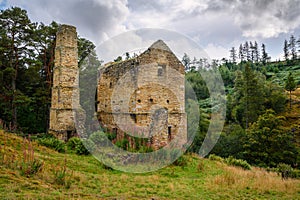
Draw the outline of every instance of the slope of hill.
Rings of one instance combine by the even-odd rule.
[[[280,199],[295,199],[299,198],[300,190],[300,180],[283,180],[276,174],[254,167],[250,170],[246,171],[240,168],[228,166],[219,162],[200,158],[195,155],[189,155],[184,157],[189,161],[186,167],[170,166],[155,172],[143,174],[130,174],[108,169],[91,156],[80,156],[73,154],[62,154],[19,137],[0,130],[0,199]]]

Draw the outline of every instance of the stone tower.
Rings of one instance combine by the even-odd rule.
[[[55,58],[55,66],[53,70],[53,78],[52,97],[50,113],[50,124],[49,133],[53,134],[58,138],[65,141],[77,134],[75,126],[75,114],[79,107],[79,91],[78,80],[79,76],[78,63],[77,32],[75,27],[67,25],[62,25],[57,33],[56,39]]]

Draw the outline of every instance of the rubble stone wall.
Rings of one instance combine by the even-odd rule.
[[[72,137],[76,135],[76,130],[74,121],[75,119],[75,112],[79,107],[79,100],[78,77],[78,60],[77,39],[77,35],[76,28],[72,26],[66,25],[62,25],[59,30],[56,37],[55,60],[55,65],[53,71],[53,78],[52,97],[50,113],[50,122],[49,133],[53,134],[58,138],[65,141]]]

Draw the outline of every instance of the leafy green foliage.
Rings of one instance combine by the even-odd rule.
[[[291,97],[291,92],[295,90],[296,88],[296,84],[293,76],[291,72],[290,72],[285,83],[285,88],[288,92],[289,90],[290,96],[290,109],[291,107],[292,100]]]
[[[70,139],[69,140],[66,145],[67,145],[68,149],[75,152],[78,155],[89,155],[90,153],[85,146],[84,142],[82,141],[83,140],[77,137],[74,137]]]
[[[178,159],[173,162],[174,167],[175,166],[186,167],[188,164],[188,160],[186,156],[183,155],[178,158]]]
[[[229,165],[241,167],[246,170],[251,170],[251,165],[246,161],[241,159],[237,159],[231,156],[229,156],[229,157],[225,159],[225,162]]]
[[[251,170],[251,165],[246,161],[242,159],[237,159],[232,156],[230,156],[226,158],[225,159],[221,157],[214,154],[210,154],[209,157],[210,160],[212,160],[228,164],[228,165],[240,167],[246,170]]]
[[[253,123],[247,132],[246,142],[244,146],[245,150],[244,154],[246,160],[257,165],[268,166],[274,167],[279,163],[284,163],[291,164],[296,163],[297,155],[297,150],[293,141],[293,134],[290,132],[285,130],[281,127],[282,121],[284,118],[276,116],[274,110],[267,110],[264,114],[260,116],[257,122]]]
[[[39,143],[39,144],[47,147],[53,149],[58,152],[65,152],[65,147],[66,147],[64,142],[56,138],[52,137],[44,137],[46,138],[41,138],[36,141]]]
[[[210,154],[209,157],[209,159],[215,161],[224,162],[224,159],[221,157],[214,154]]]

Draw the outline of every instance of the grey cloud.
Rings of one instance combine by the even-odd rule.
[[[213,1],[209,1],[209,5],[206,12],[227,12],[231,14],[235,21],[235,24],[239,26],[243,32],[244,36],[257,37],[265,37],[265,38],[278,36],[279,34],[288,32],[300,26],[300,20],[299,22],[300,14],[300,0],[288,0],[284,1],[280,0],[218,0],[220,1],[215,0]]]
[[[8,3],[12,5],[24,7],[28,12],[34,20],[38,20],[42,19],[43,23],[48,23],[54,20],[60,23],[64,23],[71,24],[77,26],[79,34],[85,37],[87,37],[95,42],[98,42],[112,35],[116,34],[122,30],[125,29],[122,24],[126,18],[128,13],[127,2],[126,0],[113,0],[109,1],[101,0],[84,0],[86,1],[78,0],[53,0],[49,1],[45,0],[33,0],[29,3],[25,0],[9,0]]]

